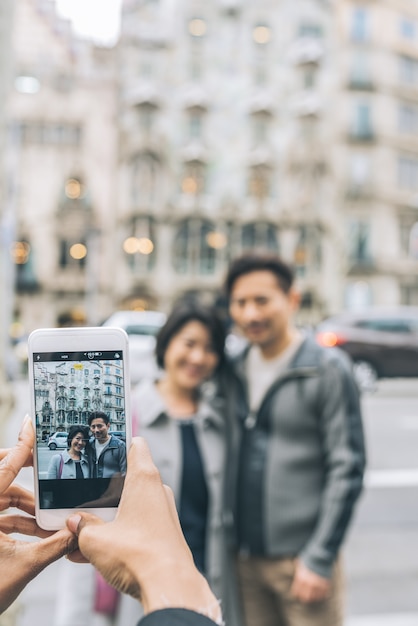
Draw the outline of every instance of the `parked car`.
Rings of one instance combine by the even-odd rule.
[[[58,448],[67,448],[67,442],[68,434],[65,432],[55,432],[54,434],[50,436],[48,440],[48,444],[47,444],[50,450],[55,450]]]
[[[123,328],[127,332],[129,339],[129,351],[130,361],[131,383],[134,384],[146,377],[151,377],[155,376],[158,370],[154,354],[156,340],[156,336],[166,320],[166,314],[156,311],[117,311],[108,318],[103,324],[105,326],[111,326]]]
[[[126,442],[126,435],[125,431],[109,431],[109,435],[112,435],[120,439],[125,442]]]
[[[352,359],[355,376],[360,387],[364,390],[370,390],[375,388],[377,380],[383,378],[406,377],[418,377],[418,308],[405,306],[394,308],[384,308],[372,307],[357,313],[346,313],[326,319],[316,327],[316,339],[319,344],[328,347],[336,346],[348,353]]]

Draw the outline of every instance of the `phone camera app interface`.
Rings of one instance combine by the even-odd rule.
[[[50,509],[82,507],[113,507],[118,505],[126,471],[125,382],[122,351],[90,351],[86,352],[34,353],[34,378],[38,473],[40,508]]]

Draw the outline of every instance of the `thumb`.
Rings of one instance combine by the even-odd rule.
[[[67,520],[67,528],[78,537],[78,543],[81,554],[87,559],[94,564],[97,559],[98,553],[97,547],[102,544],[103,539],[97,536],[102,532],[106,533],[105,522],[95,515],[85,512],[81,512],[70,516]]]
[[[102,525],[105,523],[100,518],[95,515],[89,513],[83,512],[71,515],[66,521],[66,524],[69,530],[77,536],[79,536],[81,532],[85,527],[90,526]]]

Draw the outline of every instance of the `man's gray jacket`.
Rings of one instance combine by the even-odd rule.
[[[351,364],[345,354],[338,350],[321,348],[310,336],[303,341],[292,361],[267,392],[256,414],[249,413],[245,377],[245,361],[248,351],[235,359],[236,393],[228,404],[234,411],[238,411],[241,424],[235,512],[238,540],[241,551],[254,555],[270,557],[299,556],[308,568],[322,576],[328,577],[350,520],[355,503],[361,491],[365,461],[365,450],[360,405],[357,387],[352,377]]]
[[[115,436],[111,434],[109,443],[100,455],[98,461],[96,458],[95,441],[93,437],[90,441],[91,447],[91,453],[92,471],[91,476],[99,478],[108,478],[116,474],[120,474],[125,475],[127,466],[126,449],[125,443]]]

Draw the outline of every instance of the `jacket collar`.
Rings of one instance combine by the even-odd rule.
[[[141,425],[147,427],[162,419],[168,420],[167,410],[163,399],[161,395],[158,391],[154,380],[148,380],[140,383],[134,393],[133,406],[138,406],[139,428],[141,430]],[[221,430],[224,426],[224,420],[220,414],[203,395],[198,405],[197,420],[203,424],[212,424]]]
[[[321,348],[310,335],[306,335],[287,368],[287,372],[296,374],[298,372],[313,371],[318,369],[318,360],[321,353]],[[243,379],[245,379],[245,364],[251,345],[247,345],[241,353],[233,360],[233,364],[238,375]]]
[[[67,450],[65,450],[61,452],[62,458],[63,456],[63,461],[65,464],[73,461],[72,457],[69,454]],[[87,459],[85,453],[82,453],[81,455],[81,459],[80,459],[82,463],[86,463],[87,461]]]

